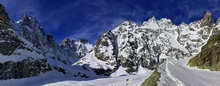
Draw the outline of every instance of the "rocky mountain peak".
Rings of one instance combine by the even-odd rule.
[[[157,20],[154,16],[152,17],[147,20],[143,22],[143,25],[150,23],[156,23],[157,21]]]
[[[22,19],[17,22],[17,23],[21,25],[30,27],[30,29],[41,29],[41,28],[38,21],[35,17],[29,16],[24,16],[20,18]]]
[[[34,17],[30,16],[24,16],[20,19],[24,22],[37,22],[37,21]]]
[[[3,7],[0,3],[0,54],[7,55],[9,55],[13,53],[15,49],[19,47],[21,44],[20,38],[19,40],[15,33],[12,29],[12,23],[11,25],[9,17],[6,11],[5,10],[4,5]]]
[[[206,13],[204,15],[202,20],[201,21],[201,26],[211,26],[212,22],[212,13],[210,11],[206,11]]]
[[[65,49],[59,47],[54,40],[52,35],[47,35],[40,26],[40,25],[36,18],[29,16],[23,16],[18,22],[14,23],[10,21],[8,16],[3,6],[1,4],[0,7],[0,58],[0,80],[11,79],[25,78],[28,77],[36,76],[43,73],[53,70],[57,70],[59,72],[66,73],[68,67],[69,69],[76,56],[72,54],[69,50],[63,50]],[[71,70],[69,70],[69,72],[74,72]]]
[[[138,26],[135,22],[132,21],[125,21],[118,25],[116,28],[111,31],[110,32],[115,33],[115,34],[126,34],[126,33],[129,33],[135,31],[135,29],[137,29],[137,26]],[[103,35],[109,35],[104,33]],[[109,31],[108,31],[109,32]]]
[[[60,46],[63,47],[68,47],[72,48],[73,47],[72,44],[74,44],[74,40],[69,39],[71,38],[66,38],[61,42]]]
[[[170,19],[163,18],[157,21],[154,16],[146,21],[141,25],[137,25],[133,22],[126,21],[119,25],[114,29],[106,32],[101,35],[96,44],[94,50],[94,56],[100,60],[104,61],[112,66],[122,66],[128,68],[126,72],[132,72],[137,71],[139,66],[151,69],[155,68],[157,64],[163,63],[164,58],[178,58],[191,55],[194,53],[198,52],[198,47],[201,47],[205,43],[208,38],[210,31],[206,31],[205,27],[204,27],[200,27],[200,23],[185,24],[180,26],[173,24]],[[211,13],[207,13],[203,19],[202,24],[212,24],[210,19]],[[210,27],[208,26],[206,28]]]
[[[18,21],[17,22],[19,29],[20,27],[20,31],[19,33],[26,39],[31,42],[36,46],[38,47],[36,48],[41,48],[45,46],[47,46],[48,43],[47,36],[43,30],[40,26],[40,25],[36,18],[35,18],[31,16],[24,16]]]
[[[126,26],[130,25],[134,25],[135,23],[131,21],[125,21],[121,23],[121,25]]]
[[[10,18],[8,16],[7,12],[5,11],[5,7],[4,6],[0,4],[0,19],[1,23],[5,23],[8,24],[10,20]]]
[[[146,21],[150,22],[156,22],[157,20],[155,16],[153,16]]]

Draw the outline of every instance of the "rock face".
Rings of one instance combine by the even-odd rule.
[[[201,22],[201,26],[207,26],[205,25],[209,26],[212,25],[212,13],[208,11],[207,11],[204,16],[204,17]]]
[[[49,71],[52,70],[46,59],[32,60],[34,59],[28,58],[30,59],[21,60],[23,61],[15,62],[9,61],[4,63],[0,63],[0,80],[12,79],[16,79],[28,77],[36,76],[40,74],[40,73],[44,73]]]
[[[33,43],[33,45],[40,49],[41,49],[47,46],[46,44],[49,44],[47,43],[48,41],[46,35],[43,31],[43,30],[40,26],[37,20],[34,18],[30,16],[25,16],[19,21],[18,25],[19,23],[21,30],[21,35],[26,39],[32,43]]]
[[[212,35],[206,45],[203,46],[200,53],[189,61],[189,65],[192,66],[196,66],[203,69],[208,69],[216,71],[219,71],[220,69],[220,53],[219,49],[220,45],[219,42],[220,44],[220,33],[218,30],[217,34]]]
[[[207,35],[203,37],[210,37],[207,43],[207,44],[204,45],[201,49],[201,50],[194,58],[190,59],[189,63],[188,63],[189,65],[194,67],[195,66],[199,68],[206,69],[214,70],[215,71],[219,71],[220,69],[219,52],[220,52],[218,48],[219,48],[220,36],[220,28],[219,17],[217,21],[216,23],[217,24],[215,24],[210,27],[206,27],[206,30],[212,30],[212,32],[211,36],[207,36]],[[209,19],[211,14],[208,12],[207,12],[205,17],[203,18],[203,22],[207,21],[211,22],[211,19]]]
[[[5,25],[6,28],[11,28],[9,26],[10,22],[10,18],[8,16],[7,11],[6,13],[5,9],[3,5],[0,5],[0,14],[1,18],[0,16],[1,23],[1,27],[2,29]]]
[[[4,9],[4,8],[1,4],[0,6],[0,54],[4,56],[1,56],[1,61],[6,55],[8,58],[12,57],[10,58],[16,57],[15,54],[17,54],[18,55],[22,53],[17,51],[20,50],[25,50],[23,51],[27,53],[29,52],[33,52],[32,49],[31,49],[24,44],[26,43],[22,41],[16,34],[13,29],[13,27],[9,18],[8,15]],[[6,79],[19,78],[23,78],[33,76],[35,76],[41,73],[51,70],[50,66],[49,65],[45,59],[43,60],[37,60],[25,59],[19,62],[7,61],[0,63],[0,70],[1,76],[0,74],[0,79]],[[26,58],[32,58],[30,57],[23,57]],[[20,56],[22,56],[21,54]]]
[[[139,66],[150,69],[154,69],[155,68],[166,59],[175,59],[182,58],[187,56],[191,56],[199,52],[200,47],[206,43],[211,33],[213,26],[211,18],[211,13],[207,12],[204,17],[204,18],[199,21],[194,22],[189,24],[184,24],[176,25],[172,24],[171,20],[163,18],[159,20],[157,20],[153,17],[147,21],[145,21],[142,25],[138,25],[135,23],[130,21],[126,21],[121,24],[114,29],[102,34],[98,40],[93,51],[87,56],[92,56],[102,61],[111,67],[110,68],[116,69],[120,66],[126,68],[128,73],[130,73],[138,71]],[[91,64],[85,61],[85,59],[90,57],[85,57],[84,60],[85,64]]]
[[[113,65],[116,66],[117,61],[120,61],[117,58],[118,52],[117,37],[110,31],[105,33],[98,39],[98,40],[96,45],[94,49],[95,55],[98,59],[108,62]]]
[[[15,49],[22,45],[22,42],[17,38],[19,37],[16,37],[15,33],[12,29],[12,28],[9,17],[8,16],[8,15],[4,9],[4,8],[1,4],[0,7],[0,48],[1,46],[0,51],[0,53],[4,55],[9,55],[13,53]]]

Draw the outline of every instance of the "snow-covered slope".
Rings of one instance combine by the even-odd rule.
[[[21,18],[18,22],[14,23],[8,16],[8,15],[1,4],[0,6],[0,80],[15,79],[25,78],[37,76],[44,73],[52,71],[58,71],[57,73],[65,74],[69,74],[73,77],[87,77],[90,75],[94,76],[96,75],[92,73],[94,72],[89,72],[82,68],[77,66],[73,68],[72,64],[79,59],[78,56],[69,49],[64,49],[54,41],[53,36],[45,33],[36,18],[29,16],[25,16]],[[83,41],[79,41],[78,43],[77,41],[77,49],[85,49],[84,47],[86,46],[86,49],[89,49],[93,46]],[[85,53],[87,52],[81,51],[80,50],[81,53]],[[81,47],[84,42],[85,46]]]
[[[78,40],[72,40],[68,38],[66,38],[61,42],[60,46],[66,50],[68,50],[72,51],[73,54],[77,55],[77,57],[82,57],[86,55],[88,53],[92,51],[93,47],[94,46],[90,43],[89,42],[89,41],[84,39]]]
[[[220,77],[219,79],[220,73],[220,72],[216,71],[204,70],[205,69],[192,68],[188,66],[187,65],[189,59],[181,59],[177,61],[167,61],[164,65],[161,71],[163,75],[158,83],[158,86],[219,86],[220,82],[219,84]]]

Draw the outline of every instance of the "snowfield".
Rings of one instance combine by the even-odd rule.
[[[151,72],[150,72],[147,74],[131,75],[125,76],[121,76],[109,78],[105,78],[93,79],[89,80],[80,78],[74,78],[67,75],[64,75],[54,71],[43,74],[39,76],[30,78],[21,79],[5,80],[1,80],[0,82],[0,86],[35,86],[139,86],[149,75],[150,77]]]
[[[180,86],[219,86],[220,84],[220,72],[215,71],[211,71],[202,69],[193,68],[189,67],[186,65],[188,61],[188,59],[182,59],[175,62],[167,62],[167,68],[170,73],[174,78],[179,80],[180,82],[181,80],[182,85]],[[169,84],[168,86],[170,86]]]
[[[49,84],[45,85],[42,86],[140,86],[140,84],[150,75],[144,74],[140,75],[136,75],[122,76],[111,78],[103,78],[94,80],[84,81],[63,81]]]

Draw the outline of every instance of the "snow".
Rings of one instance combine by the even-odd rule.
[[[0,63],[5,63],[3,62],[11,61],[16,62],[21,61],[30,57],[33,59],[41,59],[46,58],[40,54],[36,53],[38,52],[32,51],[33,52],[26,50],[22,49],[18,49],[16,50],[15,50],[13,54],[9,56],[4,55],[0,54],[1,59],[0,57]]]
[[[174,48],[179,49],[185,52],[188,52],[188,50],[181,45],[179,43],[177,40],[178,35],[177,34],[177,33],[174,34],[166,32],[161,34],[162,36],[163,37],[167,37],[162,35],[164,34],[165,35],[169,35],[167,36],[171,38],[169,38],[170,42],[169,40],[170,44],[168,44]]]
[[[155,17],[150,18],[148,21],[147,21],[142,24],[144,25],[139,28],[143,28],[155,30],[159,29],[159,26],[157,22]]]
[[[137,74],[150,74],[154,71],[141,67],[143,66],[139,66]]]
[[[3,86],[27,86],[25,85],[32,86],[41,86],[48,83],[53,82],[64,80],[68,80],[72,78],[65,76],[64,75],[60,73],[55,71],[50,71],[52,72],[48,72],[44,74],[42,74],[36,77],[27,78],[19,79],[4,80],[0,80],[0,85]]]
[[[58,72],[54,71],[51,71],[44,74],[42,74],[39,76],[28,78],[20,79],[4,80],[0,80],[1,86],[27,86],[25,85],[32,86],[139,86],[145,79],[149,77],[152,72],[149,72],[149,74],[131,75],[126,76],[122,76],[107,78],[102,78],[84,79],[75,77],[68,75],[64,75]]]
[[[160,57],[160,59],[165,59],[170,57],[164,54],[161,54]]]
[[[203,70],[205,69],[192,68],[187,65],[187,63],[189,59],[187,58],[188,59],[173,60],[168,60],[166,63],[166,67],[163,68],[166,68],[166,74],[162,72],[162,78],[160,82],[159,81],[159,86],[164,86],[165,83],[165,86],[219,86],[220,82],[220,72],[215,71]],[[168,79],[168,80],[163,79],[165,78]],[[163,76],[166,75],[167,77]],[[169,80],[170,78],[172,80]]]
[[[107,65],[105,61],[102,61],[96,58],[94,54],[94,51],[92,51],[92,52],[88,54],[84,57],[83,57],[78,61],[73,64],[76,65],[82,65],[87,64],[90,66],[88,67],[94,68],[101,69],[99,68],[108,69],[113,69],[114,67],[110,65]],[[82,64],[77,64],[77,63],[81,63]]]
[[[113,46],[101,46],[100,49],[100,51],[105,52],[105,54],[104,52],[105,56],[112,56],[113,54]]]
[[[200,27],[200,22],[195,22],[188,25],[186,24],[182,24],[179,26],[173,25],[170,19],[163,18],[157,21],[155,17],[153,17],[139,26],[131,21],[126,21],[111,31],[117,36],[117,45],[119,49],[118,56],[126,57],[122,59],[131,59],[127,58],[131,53],[133,49],[130,45],[133,45],[127,42],[138,42],[137,44],[138,48],[134,52],[138,54],[138,59],[144,54],[149,53],[155,55],[149,56],[144,55],[145,59],[152,58],[150,57],[156,58],[156,53],[160,52],[160,59],[166,59],[166,62],[162,64],[158,71],[161,72],[161,77],[159,83],[158,81],[159,86],[217,86],[220,84],[220,72],[216,72],[207,70],[203,70],[195,68],[191,68],[186,65],[189,60],[183,59],[177,60],[167,55],[169,49],[178,49],[182,52],[186,52],[194,55],[194,50],[200,51],[201,46],[202,46],[206,43],[208,39],[203,39],[202,36],[206,35],[210,36],[209,32],[204,30],[205,27]],[[59,66],[64,68],[68,72],[72,73],[65,75],[55,71],[51,71],[46,73],[39,76],[21,79],[4,80],[0,80],[0,85],[7,86],[22,86],[26,85],[39,86],[138,86],[146,79],[152,74],[152,71],[146,69],[139,65],[138,71],[130,75],[126,72],[126,68],[120,66],[116,72],[112,73],[110,77],[103,78],[103,77],[97,75],[93,72],[89,68],[106,69],[112,69],[116,68],[111,64],[115,62],[114,58],[109,61],[102,61],[96,58],[94,54],[94,50],[93,45],[88,43],[84,44],[77,40],[75,43],[77,49],[76,53],[86,53],[86,55],[81,58],[76,62],[72,65],[65,65],[58,61],[48,58],[47,59],[50,65]],[[25,42],[27,47],[32,49],[34,51],[30,51],[23,49],[16,49],[14,53],[10,56],[0,55],[0,62],[12,61],[16,62],[31,57],[34,59],[42,59],[46,57],[36,52],[40,50],[35,49],[31,43],[22,38],[20,39]],[[105,56],[113,56],[113,46],[101,46],[99,48],[102,53],[103,51]],[[83,73],[90,77],[87,79],[80,77],[74,77],[73,75],[79,73]],[[150,46],[148,52],[146,52],[143,50],[145,43],[143,40],[148,42]],[[156,46],[164,48],[162,52],[151,50]],[[200,38],[203,42],[193,42],[193,40],[198,40]],[[52,53],[46,53],[46,55],[50,55],[54,56],[54,52]],[[32,28],[26,27],[31,32]],[[85,65],[89,67],[87,70],[86,71]],[[140,39],[146,37],[150,39]],[[188,43],[190,48],[186,48]],[[204,33],[199,34],[200,30]],[[110,40],[106,41],[111,44]],[[21,24],[21,21],[16,22]],[[220,28],[220,25],[215,26]],[[0,41],[1,43],[6,41]],[[72,44],[70,47],[74,47]],[[88,50],[84,51],[84,48]],[[193,50],[190,50],[192,48]]]
[[[88,43],[85,44],[85,45],[89,52],[92,51],[92,50],[94,47],[92,44]]]
[[[143,81],[150,76],[146,74],[144,75],[134,75],[124,76],[109,78],[104,78],[92,80],[84,81],[64,81],[48,84],[42,86],[140,86]]]
[[[127,69],[125,68],[121,66],[120,66],[117,71],[111,74],[111,77],[113,77],[125,75],[129,75],[125,70]]]

